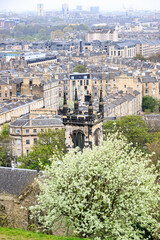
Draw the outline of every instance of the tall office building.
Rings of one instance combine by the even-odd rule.
[[[63,17],[67,17],[69,14],[69,7],[67,3],[63,3],[62,6],[62,11]]]
[[[82,11],[83,9],[81,5],[77,5],[76,8],[77,11]]]
[[[91,6],[90,8],[90,12],[96,14],[94,13],[99,13],[99,6]]]
[[[38,5],[37,3],[37,8],[38,16],[43,17],[44,15],[44,5],[40,3]]]

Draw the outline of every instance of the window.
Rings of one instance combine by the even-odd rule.
[[[12,89],[12,86],[9,86],[10,89]]]
[[[37,133],[37,129],[33,129],[33,133]]]
[[[5,85],[5,91],[7,91],[7,87]]]
[[[82,80],[80,80],[80,86],[82,86]]]
[[[75,81],[73,81],[73,86],[75,86]]]
[[[74,76],[71,76],[72,81],[74,78]]]
[[[26,129],[26,133],[29,133],[29,129]]]
[[[19,134],[20,132],[20,130],[18,129],[16,129],[16,134]]]
[[[10,96],[12,96],[12,92],[10,92]]]
[[[87,85],[89,85],[89,81],[87,79],[86,84]]]
[[[7,93],[5,93],[5,97],[7,97]]]
[[[26,150],[27,156],[29,154],[30,150]]]
[[[17,151],[17,155],[18,157],[21,156],[21,150],[19,148]]]
[[[38,143],[37,142],[37,138],[32,139],[34,140],[34,144]]]
[[[17,145],[21,146],[19,145],[21,145],[21,140],[19,139],[17,139]]]
[[[84,89],[87,90],[87,86],[84,86]]]
[[[82,78],[87,79],[87,75],[86,75]]]
[[[146,95],[148,92],[147,88],[145,91]]]
[[[74,148],[78,147],[77,146],[82,150],[84,147],[84,134],[83,133],[78,131],[79,132],[75,132],[73,135],[73,138]]]
[[[44,132],[43,128],[42,130],[41,128],[41,132]]]
[[[149,84],[145,83],[145,87],[148,87],[148,85]]]
[[[30,140],[28,139],[26,139],[26,144],[29,145],[30,144]]]
[[[155,87],[155,83],[153,83],[153,87]]]
[[[124,85],[124,88],[126,88],[126,85]]]
[[[1,98],[1,94],[0,92],[0,96]]]
[[[10,128],[10,133],[12,133],[12,128]]]
[[[1,91],[1,87],[0,85],[0,89]]]

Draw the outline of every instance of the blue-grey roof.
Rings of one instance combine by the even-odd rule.
[[[38,175],[36,170],[20,169],[14,168],[0,167],[0,194],[6,194],[18,196],[27,190],[29,187],[34,181],[34,180]]]

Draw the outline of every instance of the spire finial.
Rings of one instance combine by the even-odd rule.
[[[68,110],[67,101],[66,97],[66,93],[64,92],[63,106],[63,114],[66,115]]]
[[[93,115],[93,110],[92,101],[92,97],[90,92],[89,105],[89,107],[88,112],[90,116]]]
[[[75,88],[75,97],[74,106],[74,110],[75,114],[78,114],[79,112],[79,106],[78,99],[77,88]]]
[[[102,115],[102,118],[104,118],[104,106],[103,102],[102,89],[100,91],[99,107],[99,111]]]

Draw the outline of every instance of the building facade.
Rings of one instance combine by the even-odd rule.
[[[92,30],[91,30],[87,33],[86,38],[87,41],[90,42],[95,41],[93,40],[106,41],[116,41],[114,42],[118,41],[118,34],[117,30],[113,29],[114,30],[110,29],[112,30],[98,29],[94,29]]]

